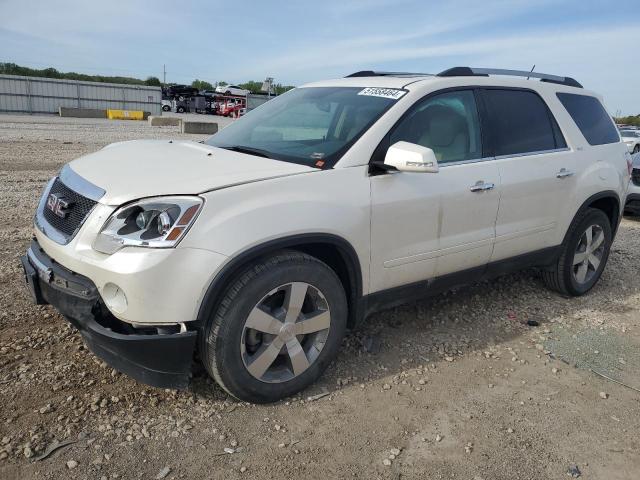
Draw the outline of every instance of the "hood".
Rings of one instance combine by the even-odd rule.
[[[164,195],[195,194],[230,186],[290,175],[320,171],[315,168],[226,150],[190,141],[150,140],[138,140],[111,144],[101,150],[70,162],[69,167],[80,176],[106,191],[100,202],[111,205],[118,205],[133,200],[145,197]]]

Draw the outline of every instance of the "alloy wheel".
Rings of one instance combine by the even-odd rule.
[[[573,257],[572,271],[575,281],[580,284],[585,284],[589,282],[597,272],[603,257],[605,250],[605,236],[602,228],[598,225],[591,225],[585,231],[580,238]]]
[[[242,359],[246,369],[256,379],[270,383],[278,383],[288,381],[300,375],[314,363],[325,345],[331,324],[331,314],[327,301],[319,289],[305,282],[292,282],[273,289],[256,304],[245,321],[241,339],[241,349]]]

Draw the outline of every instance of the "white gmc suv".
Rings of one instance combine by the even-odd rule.
[[[91,350],[115,368],[147,384],[162,387],[186,387],[194,360],[202,363],[223,389],[239,399],[265,403],[292,395],[314,382],[337,354],[343,335],[371,312],[524,267],[538,266],[547,285],[562,295],[577,296],[588,292],[601,277],[622,212],[630,176],[629,154],[599,97],[571,78],[525,72],[457,67],[436,75],[358,72],[345,78],[309,84],[273,99],[202,143],[187,141],[136,141],[117,143],[67,164],[46,186],[35,216],[35,237],[22,261],[28,286],[37,304],[53,304],[80,331]]]

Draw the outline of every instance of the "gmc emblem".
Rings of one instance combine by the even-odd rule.
[[[63,196],[59,196],[55,194],[50,193],[47,199],[46,206],[48,209],[61,218],[66,218],[69,212],[68,211],[72,204],[72,202],[67,201]]]

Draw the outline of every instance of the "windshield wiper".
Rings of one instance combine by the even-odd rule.
[[[274,157],[268,152],[264,150],[246,146],[236,145],[235,146],[219,147],[224,149],[233,151],[241,153],[245,153],[266,158],[274,159]]]

